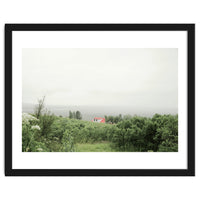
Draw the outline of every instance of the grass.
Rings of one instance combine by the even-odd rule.
[[[110,144],[112,143],[106,141],[105,142],[93,143],[94,144],[88,143],[80,143],[76,144],[76,151],[79,152],[114,152],[115,150],[111,148]]]

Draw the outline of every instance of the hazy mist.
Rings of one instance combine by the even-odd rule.
[[[98,109],[102,113],[116,114],[121,113],[134,115],[135,114],[148,115],[154,113],[169,113],[173,114],[178,113],[178,49],[173,48],[169,49],[142,49],[122,48],[118,49],[108,48],[82,48],[61,49],[51,48],[47,49],[23,49],[22,58],[23,111],[26,111],[28,106],[32,109],[32,105],[37,103],[37,100],[43,96],[47,96],[45,101],[47,106],[59,106],[67,110],[75,108],[82,109],[82,112],[98,113]]]

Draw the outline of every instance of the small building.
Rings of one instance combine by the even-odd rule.
[[[95,122],[100,123],[105,123],[105,118],[98,117],[94,117],[95,118],[91,121]]]

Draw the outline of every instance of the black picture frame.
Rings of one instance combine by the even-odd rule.
[[[8,176],[194,176],[195,174],[195,24],[5,24],[5,175]],[[187,33],[187,102],[187,120],[188,124],[187,135],[188,139],[187,144],[187,169],[13,169],[12,166],[12,97],[12,31],[186,31]]]

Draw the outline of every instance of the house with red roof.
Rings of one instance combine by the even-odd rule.
[[[100,123],[105,123],[105,118],[98,117],[94,117],[95,118],[91,121],[95,122]]]

